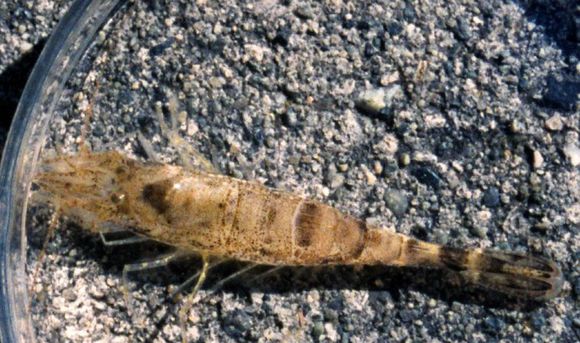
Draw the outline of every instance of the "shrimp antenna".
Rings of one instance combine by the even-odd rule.
[[[87,141],[87,137],[89,130],[91,121],[93,117],[94,113],[94,101],[99,89],[99,83],[96,79],[94,83],[94,87],[95,93],[91,96],[89,96],[88,101],[88,105],[84,113],[85,115],[83,119],[83,124],[81,128],[80,135],[80,144],[79,151],[81,155],[87,155],[90,151]]]
[[[56,228],[59,221],[60,213],[61,215],[60,208],[56,207],[51,217],[50,223],[48,227],[47,232],[44,238],[33,273],[32,281],[30,286],[29,293],[33,294],[34,282],[37,278],[39,271],[46,254],[48,243],[54,234]]]

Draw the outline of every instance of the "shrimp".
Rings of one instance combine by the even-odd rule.
[[[536,299],[548,299],[559,295],[563,281],[562,273],[555,263],[546,259],[507,252],[477,249],[460,249],[429,243],[373,226],[320,202],[289,193],[271,189],[257,183],[171,165],[134,160],[114,151],[95,153],[85,152],[75,156],[59,156],[45,160],[35,181],[62,213],[96,234],[100,228],[110,224],[128,228],[137,235],[175,247],[179,251],[199,254],[205,261],[194,291],[199,289],[207,271],[209,258],[231,259],[272,266],[365,265],[377,265],[425,267],[446,269],[458,273],[471,283],[512,296]]]

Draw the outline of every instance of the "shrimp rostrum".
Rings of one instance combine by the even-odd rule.
[[[563,279],[560,269],[551,260],[514,253],[477,249],[462,249],[447,247],[421,241],[367,224],[320,202],[285,192],[270,189],[259,184],[224,176],[189,170],[178,166],[140,162],[112,151],[99,153],[87,153],[74,156],[60,156],[45,161],[35,181],[65,215],[77,221],[84,227],[96,232],[107,223],[130,228],[138,235],[173,246],[179,250],[216,258],[233,259],[271,266],[355,265],[379,265],[442,268],[457,272],[470,282],[496,291],[515,296],[536,299],[546,299],[556,296],[560,291]]]

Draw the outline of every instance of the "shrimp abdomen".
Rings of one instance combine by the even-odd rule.
[[[239,181],[235,215],[231,229],[225,228],[228,232],[226,240],[229,253],[239,259],[260,263],[276,265],[299,265],[350,264],[357,260],[362,254],[369,236],[367,227],[364,222],[343,214],[334,208],[311,199],[306,199],[284,192],[275,191],[254,183]]]

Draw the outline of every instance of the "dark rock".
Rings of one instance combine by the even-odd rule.
[[[400,317],[403,322],[408,323],[414,320],[416,316],[417,315],[413,312],[415,311],[405,309],[405,310],[400,311],[399,314]]]
[[[388,24],[387,23],[386,28],[387,32],[392,36],[396,36],[400,34],[402,32],[403,28],[401,24],[397,22],[392,22]]]
[[[382,109],[374,116],[378,119],[390,126],[392,126],[394,122],[395,115],[395,111],[390,107],[386,107]]]
[[[539,331],[545,326],[546,322],[545,318],[545,314],[540,312],[535,312],[532,316],[530,321],[533,328],[537,331]]]
[[[218,101],[214,101],[212,100],[208,102],[208,112],[213,115],[219,115],[222,111],[223,110],[221,105]]]
[[[432,187],[436,189],[439,188],[443,181],[439,175],[429,167],[417,167],[412,170],[411,173],[419,182],[427,185]]]
[[[247,335],[246,334],[252,327],[251,317],[244,311],[237,309],[231,313],[225,316],[223,324],[225,330],[231,337],[239,339]]]
[[[483,196],[482,200],[484,205],[490,208],[497,207],[500,203],[500,196],[499,191],[498,189],[494,187],[489,187],[491,188],[487,189]]]
[[[371,27],[369,21],[365,20],[361,20],[357,23],[356,28],[359,30],[366,31],[370,29]]]
[[[356,22],[354,20],[350,19],[348,20],[343,20],[342,24],[343,28],[348,29],[346,30],[351,29],[356,26]]]
[[[159,56],[160,55],[174,43],[175,39],[171,37],[162,43],[157,45],[154,47],[150,49],[149,53],[151,57]]]
[[[478,223],[473,223],[471,227],[470,228],[470,232],[476,236],[482,239],[487,238],[488,228]]]
[[[315,323],[312,329],[311,334],[313,338],[313,339],[318,340],[320,336],[324,333],[324,328],[323,323],[318,321],[318,322]]]
[[[102,124],[100,125],[95,125],[92,129],[91,134],[95,136],[96,137],[100,138],[104,136],[106,132],[105,129],[105,128]]]
[[[292,34],[292,30],[288,27],[283,27],[277,31],[276,36],[273,38],[272,43],[285,47],[289,44],[290,37]]]
[[[504,321],[496,317],[489,317],[484,320],[484,330],[490,333],[496,334],[500,332],[504,329],[506,325]]]
[[[519,201],[523,201],[527,200],[530,196],[530,190],[527,184],[521,184],[519,188],[518,187],[518,192],[516,196],[516,199]]]
[[[292,127],[296,125],[298,121],[297,118],[296,112],[291,108],[289,108],[282,116],[283,123],[287,126],[290,127]]]
[[[378,52],[378,49],[374,47],[372,43],[368,42],[365,45],[364,49],[364,53],[365,57],[369,58],[371,57]]]
[[[408,5],[404,8],[403,13],[403,18],[408,21],[411,22],[415,21],[416,17],[416,12],[414,8],[412,6]]]
[[[323,310],[323,316],[325,320],[325,321],[330,322],[336,323],[337,322],[339,317],[338,312],[332,309],[329,309],[327,308]]]
[[[283,84],[280,88],[283,94],[287,96],[289,100],[294,101],[298,100],[301,96],[300,90],[298,89],[296,85],[288,84]]]
[[[566,79],[559,81],[553,76],[549,76],[547,83],[546,90],[543,96],[542,101],[544,105],[550,107],[567,111],[573,111],[577,105],[578,101],[578,94],[580,94],[580,81],[576,79]]]
[[[466,20],[462,18],[458,18],[456,22],[456,26],[454,31],[459,40],[463,41],[467,41],[471,38],[472,34],[469,25]]]

